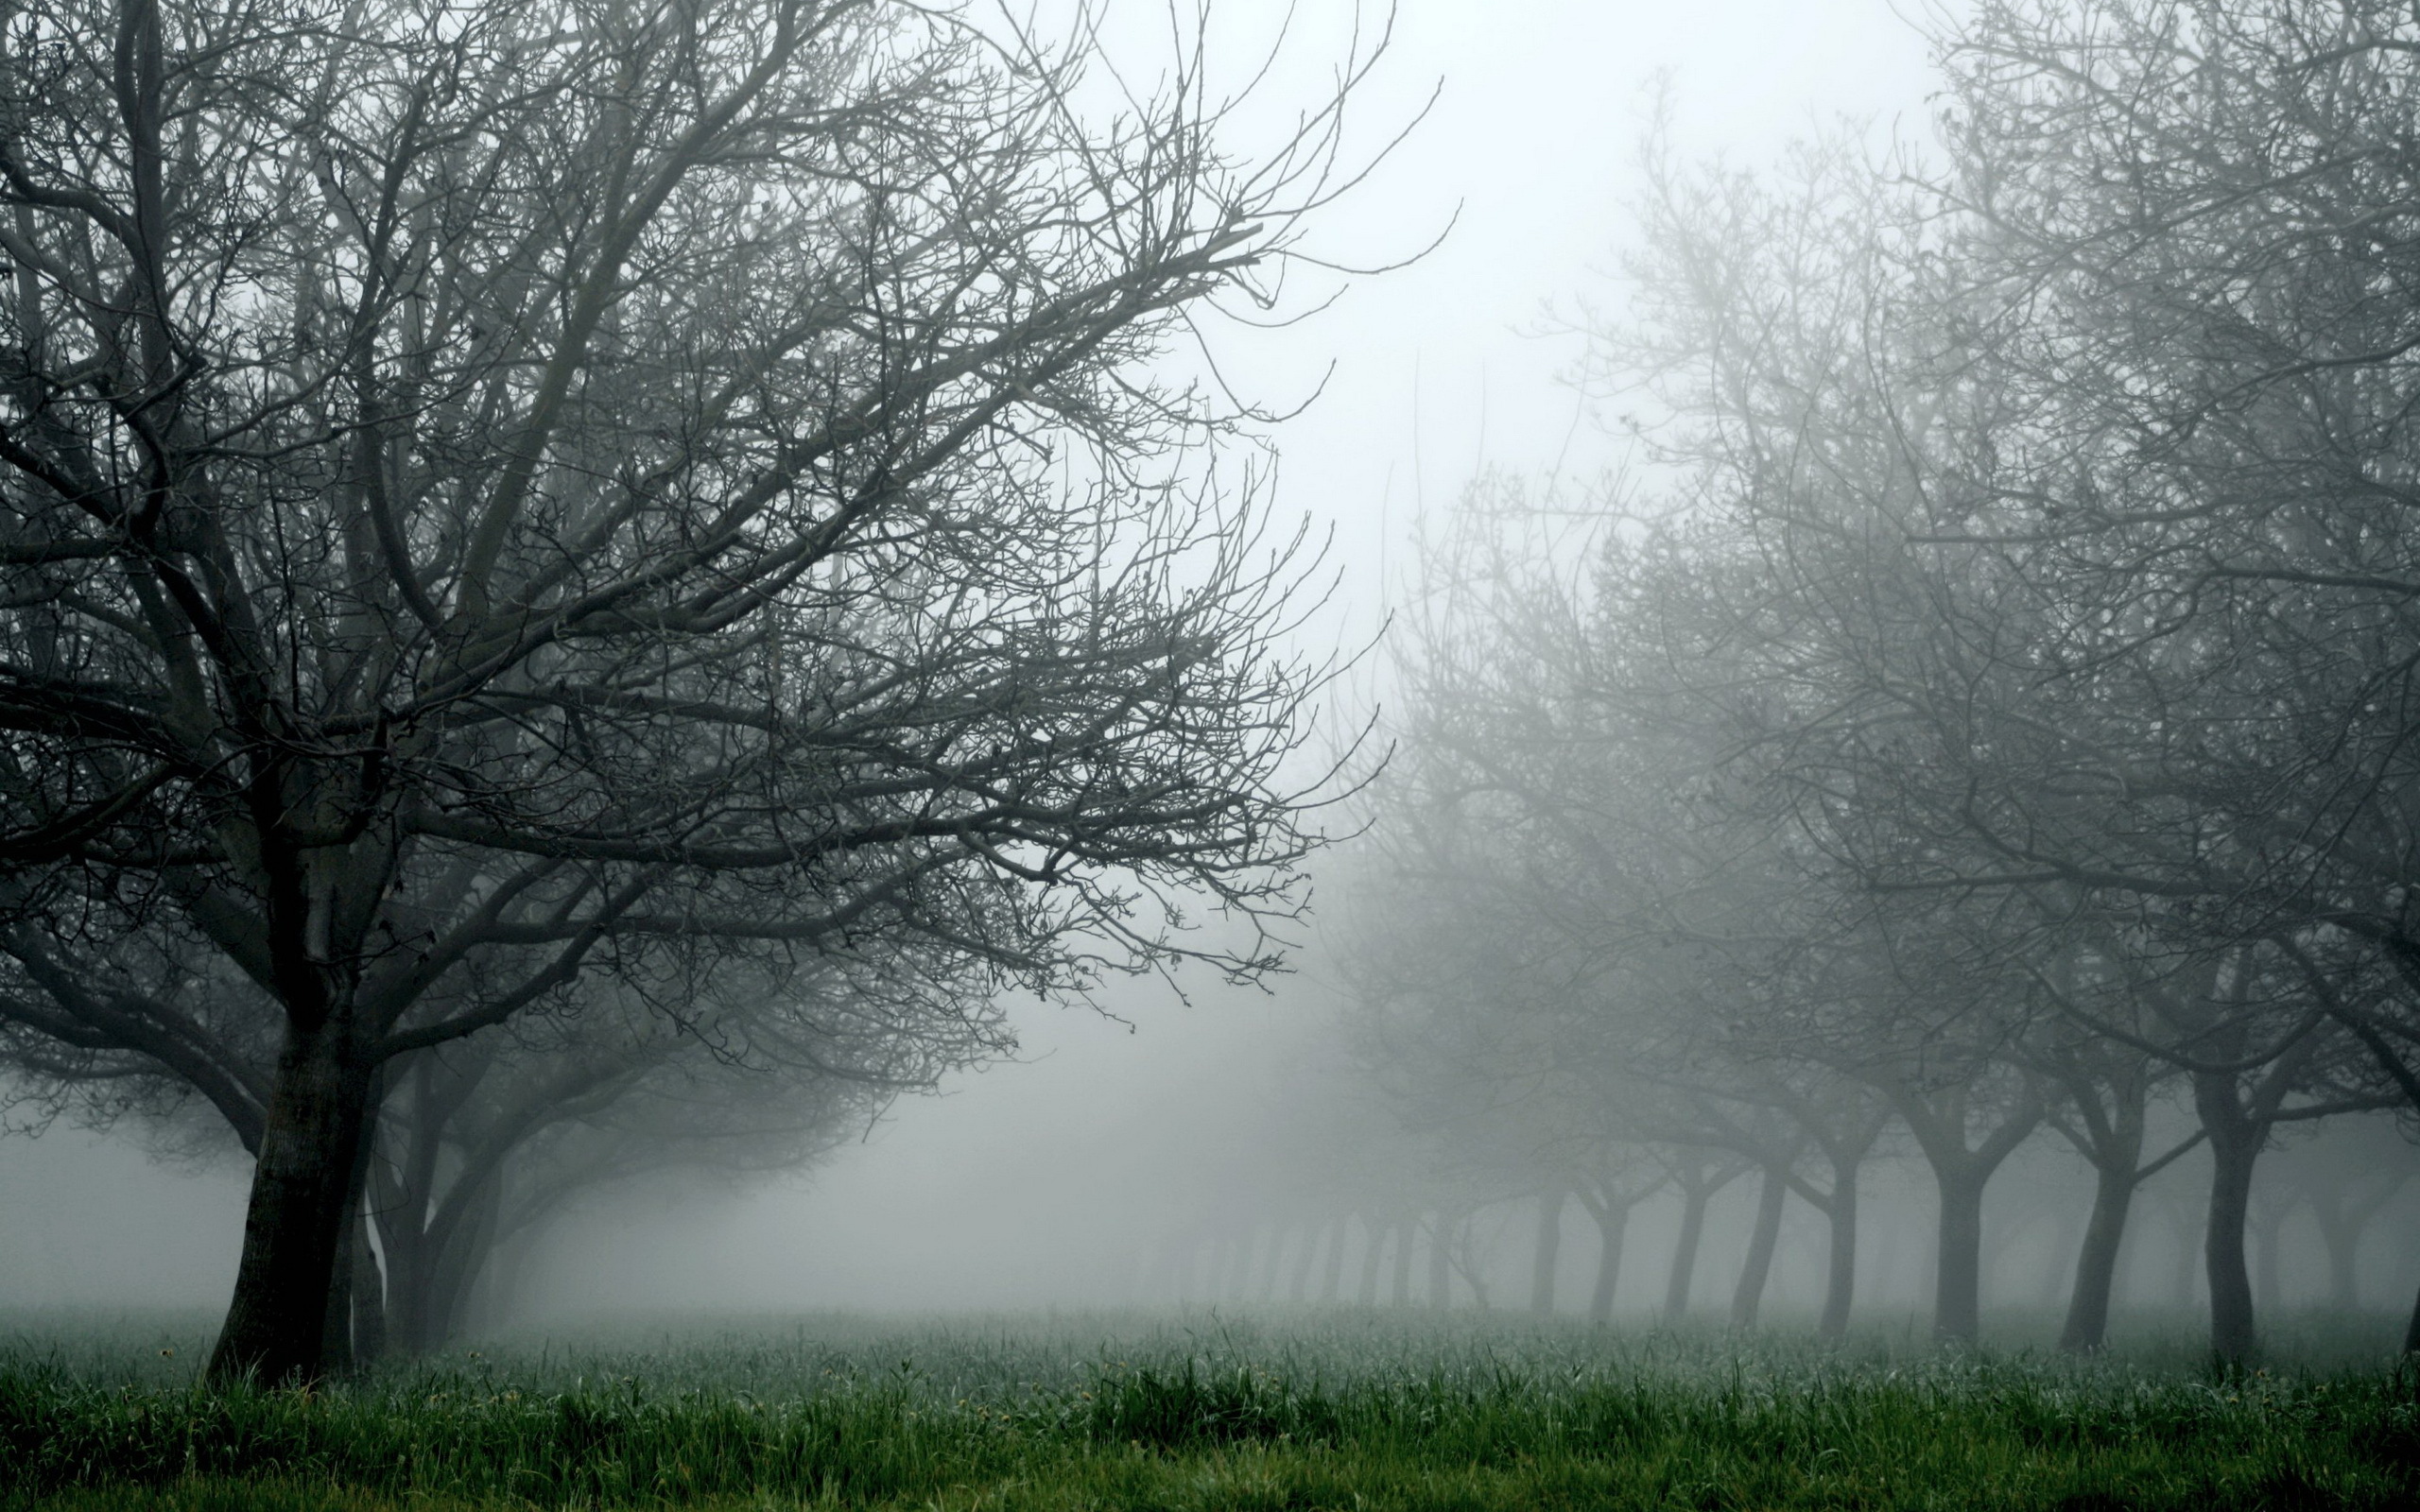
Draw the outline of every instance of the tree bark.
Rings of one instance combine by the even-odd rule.
[[[1763,1172],[1754,1226],[1732,1302],[1731,1324],[1737,1330],[1753,1330],[1756,1325],[1763,1294],[1767,1288],[1788,1187],[1789,1172],[1769,1167]]]
[[[1550,1315],[1554,1310],[1564,1209],[1567,1194],[1560,1187],[1541,1192],[1539,1198],[1540,1210],[1533,1256],[1532,1285],[1530,1307],[1532,1314],[1542,1316]]]
[[[355,1233],[361,1221],[357,1202],[353,1205],[355,1211],[343,1220],[337,1256],[322,1311],[320,1373],[338,1376],[351,1373],[354,1366],[353,1333],[354,1266],[353,1263]]]
[[[283,1048],[248,1204],[243,1246],[229,1312],[207,1369],[207,1378],[221,1384],[248,1379],[267,1385],[309,1382],[322,1374],[329,1300],[347,1228],[347,1201],[369,1106],[372,1073],[349,1041],[346,1021],[340,1018],[316,1031],[291,1030]]]

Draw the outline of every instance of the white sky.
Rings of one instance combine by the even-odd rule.
[[[1538,335],[1548,304],[1605,291],[1652,77],[1671,71],[1682,143],[1754,163],[1816,121],[1837,115],[1915,119],[1929,86],[1923,43],[1883,0],[1405,0],[1392,53],[1357,111],[1366,143],[1406,119],[1441,77],[1444,91],[1430,117],[1361,190],[1331,211],[1313,247],[1342,261],[1387,260],[1418,249],[1461,210],[1454,232],[1417,266],[1357,284],[1322,317],[1278,334],[1224,333],[1218,355],[1241,390],[1275,404],[1303,397],[1334,362],[1324,398],[1282,434],[1281,506],[1336,525],[1348,614],[1365,631],[1383,616],[1380,561],[1399,575],[1416,509],[1443,507],[1479,464],[1582,474],[1609,460],[1607,447],[1554,377],[1576,354],[1569,342]],[[1208,989],[1190,1009],[1143,990],[1127,1000],[1135,1031],[1077,1014],[1037,1013],[1026,1027],[1034,1063],[992,1069],[941,1098],[904,1105],[890,1124],[806,1183],[683,1209],[679,1224],[592,1228],[565,1247],[608,1296],[745,1305],[996,1305],[1069,1297],[1113,1227],[1104,1193],[1176,1200],[1151,1181],[1250,1122],[1253,1094],[1322,1007],[1315,985],[1297,982],[1271,999]],[[0,1140],[0,1306],[40,1301],[218,1304],[232,1275],[241,1217],[242,1174],[154,1167],[130,1149],[62,1130],[42,1141]],[[1304,0],[1292,55],[1303,67],[1276,82],[1314,85],[1345,24],[1343,0]],[[1225,1],[1239,35],[1282,10],[1272,0]]]

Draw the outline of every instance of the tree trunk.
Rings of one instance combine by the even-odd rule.
[[[2173,1247],[2169,1296],[2173,1305],[2189,1309],[2194,1303],[2199,1293],[2196,1281],[2198,1250],[2194,1241],[2199,1228],[2188,1210],[2181,1206],[2171,1211],[2173,1220],[2169,1226]]]
[[[365,1215],[357,1214],[353,1223],[352,1280],[350,1284],[353,1357],[356,1367],[372,1366],[385,1358],[387,1348],[383,1270],[370,1239],[370,1225]]]
[[[1685,1206],[1668,1275],[1663,1313],[1667,1324],[1680,1321],[1687,1313],[1698,1254],[1702,1241],[1704,1216],[1712,1188],[1694,1184],[1684,1189]]]
[[[1300,1246],[1290,1276],[1288,1290],[1289,1302],[1300,1305],[1306,1300],[1309,1280],[1322,1234],[1322,1227],[1305,1221],[1300,1228]]]
[[[2339,1312],[2350,1312],[2359,1305],[2357,1259],[2360,1240],[2367,1215],[2354,1211],[2338,1195],[2338,1200],[2314,1201],[2313,1215],[2328,1255],[2330,1305]]]
[[[357,1139],[350,1174],[337,1258],[331,1279],[323,1324],[321,1370],[330,1374],[347,1373],[376,1359],[377,1348],[362,1349],[356,1327],[365,1305],[375,1308],[383,1299],[379,1294],[377,1271],[369,1242],[366,1195],[375,1140],[373,1121],[377,1084],[373,1081],[363,1135]]]
[[[1788,1172],[1768,1166],[1762,1177],[1756,1216],[1749,1246],[1732,1302],[1731,1324],[1737,1330],[1753,1330],[1756,1325],[1762,1296],[1767,1288],[1788,1187]]]
[[[1391,1305],[1402,1309],[1409,1304],[1412,1268],[1412,1250],[1416,1237],[1417,1222],[1415,1217],[1408,1216],[1398,1220],[1395,1226],[1397,1240],[1393,1259]]]
[[[1433,1310],[1443,1312],[1449,1307],[1451,1298],[1451,1267],[1450,1249],[1453,1216],[1441,1209],[1433,1215],[1427,1280],[1428,1299]]]
[[[2111,1164],[2098,1167],[2095,1200],[2078,1258],[2070,1301],[2058,1346],[2068,1352],[2097,1351],[2104,1346],[2112,1295],[2131,1206],[2137,1183],[2135,1156],[2128,1155],[2122,1172]]]
[[[407,1117],[391,1125],[402,1144],[395,1160],[371,1162],[376,1225],[385,1258],[387,1333],[389,1347],[404,1355],[416,1355],[435,1347],[427,1314],[440,1243],[429,1231],[439,1213],[437,1181],[445,1121],[455,1108],[440,1083],[441,1063],[426,1054],[413,1057],[408,1077]]]
[[[1348,1228],[1348,1216],[1339,1215],[1331,1220],[1327,1228],[1327,1247],[1322,1287],[1322,1301],[1332,1304],[1339,1301],[1341,1284],[1343,1253]]]
[[[354,1265],[354,1237],[362,1222],[357,1200],[350,1205],[354,1211],[342,1221],[337,1258],[332,1271],[322,1314],[320,1372],[332,1376],[349,1374],[354,1366],[353,1330]]]
[[[1366,1215],[1362,1219],[1365,1240],[1358,1291],[1358,1303],[1363,1307],[1374,1307],[1377,1302],[1379,1275],[1386,1232]]]
[[[430,1287],[423,1308],[424,1349],[439,1349],[460,1335],[465,1300],[493,1250],[501,1217],[503,1183],[499,1178],[482,1182],[475,1193],[471,1208],[449,1233],[443,1247],[428,1269]]]
[[[2250,1359],[2256,1346],[2256,1306],[2245,1253],[2250,1186],[2260,1141],[2258,1137],[2221,1139],[2212,1132],[2213,1175],[2204,1249],[2210,1297],[2211,1344],[2213,1355],[2222,1362],[2237,1363]]]
[[[1600,1257],[1589,1312],[1590,1321],[1601,1324],[1610,1320],[1621,1263],[1629,1210],[1627,1205],[1609,1205],[1592,1211],[1600,1230]]]
[[[2408,1354],[2420,1353],[2420,1296],[2415,1296],[2413,1309],[2407,1326],[2403,1346],[2404,1352]]]
[[[1834,1178],[1827,1211],[1829,1229],[1825,1299],[1819,1325],[1820,1337],[1836,1342],[1845,1337],[1851,1314],[1857,1264],[1858,1205],[1858,1185],[1861,1157],[1832,1156]]]
[[[1982,1198],[1986,1183],[1964,1173],[1954,1175],[1935,1170],[1941,1208],[1936,1262],[1935,1337],[1970,1344],[1979,1337]]]
[[[353,1050],[339,1022],[315,1033],[290,1033],[281,1053],[247,1209],[245,1235],[230,1308],[206,1374],[220,1384],[249,1379],[267,1384],[315,1381],[323,1371],[330,1296],[352,1210],[347,1203],[370,1103],[372,1074]]]
[[[2318,1239],[2328,1247],[2328,1306],[2347,1314],[2362,1303],[2362,1275],[2360,1271],[2360,1258],[2362,1254],[2362,1233],[2377,1208],[2345,1200],[2345,1192],[2334,1191],[2311,1199],[2311,1222],[2318,1224]]]
[[[1534,1248],[1530,1312],[1538,1316],[1550,1315],[1554,1310],[1564,1209],[1566,1201],[1566,1192],[1558,1188],[1541,1192],[1539,1220]]]
[[[2273,1203],[2264,1207],[2248,1224],[2254,1243],[2252,1246],[2256,1305],[2259,1315],[2273,1316],[2282,1310],[2281,1244],[2283,1228],[2288,1214],[2279,1205]]]
[[[1936,1338],[1971,1343],[1979,1336],[1983,1195],[1992,1177],[2008,1157],[2039,1126],[2045,1115],[2044,1104],[2030,1089],[1975,1145],[1970,1145],[1970,1089],[1961,1085],[1928,1095],[1904,1084],[1891,1090],[1893,1104],[1921,1149],[1935,1178],[1939,1201],[1939,1222],[1935,1232],[1933,1298]]]

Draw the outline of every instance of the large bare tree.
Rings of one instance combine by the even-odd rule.
[[[367,1114],[382,1066],[555,1003],[595,971],[654,991],[742,955],[761,970],[875,936],[918,938],[965,970],[1050,991],[1170,953],[1184,894],[1261,917],[1288,910],[1307,835],[1277,774],[1315,673],[1271,644],[1292,574],[1198,445],[1244,418],[1154,372],[1191,309],[1255,285],[1333,180],[1340,94],[1261,162],[1225,160],[1197,55],[1146,96],[1086,85],[1094,32],[1054,48],[944,9],[854,0],[564,5],[43,0],[0,10],[0,551],[7,608],[0,619],[0,854],[12,945],[68,1048],[94,1055],[98,1014],[158,1058],[225,1069],[243,1058],[159,965],[243,978],[266,1006],[272,1070],[254,1086],[258,1155],[237,1280],[213,1376],[313,1374]],[[1251,930],[1219,962],[1250,972],[1270,959]]]

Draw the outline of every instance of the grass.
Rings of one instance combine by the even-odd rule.
[[[196,1337],[170,1320],[25,1323],[0,1349],[0,1509],[271,1509],[275,1512],[587,1506],[1049,1508],[2014,1507],[2043,1508],[2403,1507],[2420,1504],[2420,1376],[2311,1326],[2271,1370],[2219,1375],[2196,1367],[2184,1333],[2137,1339],[2118,1356],[2083,1364],[2034,1352],[1939,1352],[1893,1329],[1829,1349],[1789,1331],[1739,1342],[1713,1331],[1634,1332],[1511,1318],[1329,1310],[1252,1316],[1140,1314],[904,1323],[857,1318],[769,1319],[720,1331],[626,1324],[562,1341],[507,1341],[314,1392],[202,1392],[189,1383]]]

